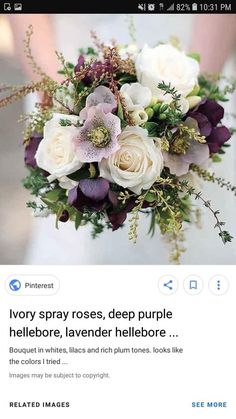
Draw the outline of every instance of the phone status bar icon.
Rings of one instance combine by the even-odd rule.
[[[14,6],[14,11],[22,11],[23,7],[22,3],[15,3]]]
[[[139,3],[138,5],[138,9],[141,11],[146,11],[146,3]]]
[[[167,10],[168,11],[174,11],[175,9],[175,4],[174,3],[172,4],[171,5]]]
[[[12,10],[11,3],[4,3],[4,11],[8,12]]]

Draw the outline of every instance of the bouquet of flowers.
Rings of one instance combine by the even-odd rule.
[[[116,230],[124,225],[127,215],[130,223],[129,239],[135,242],[137,238],[140,213],[145,213],[150,219],[149,234],[154,235],[156,226],[174,245],[171,259],[177,262],[183,250],[183,227],[196,221],[200,212],[193,201],[197,199],[212,212],[213,221],[224,244],[231,241],[231,236],[224,228],[224,224],[219,218],[219,211],[212,208],[211,202],[201,194],[199,179],[215,183],[235,193],[236,188],[222,178],[216,176],[211,168],[212,162],[220,162],[232,132],[222,124],[224,109],[220,102],[227,100],[226,95],[234,90],[234,83],[226,85],[220,89],[216,77],[201,75],[198,54],[188,54],[171,44],[159,44],[152,48],[146,44],[140,51],[135,45],[119,46],[114,42],[110,45],[101,44],[96,35],[92,35],[95,47],[80,51],[78,61],[75,65],[66,61],[61,53],[57,53],[60,64],[59,73],[65,77],[60,85],[46,75],[37,65],[31,53],[30,40],[33,31],[30,26],[26,36],[25,50],[33,68],[40,76],[40,80],[20,87],[3,86],[1,92],[12,89],[9,95],[1,99],[0,105],[4,106],[16,99],[34,91],[44,91],[44,98],[41,103],[37,103],[34,111],[20,119],[27,123],[24,134],[25,162],[29,172],[23,184],[36,198],[27,204],[38,215],[55,214],[57,228],[60,222],[73,222],[76,229],[88,223],[93,224],[93,238],[102,232],[104,228]]]

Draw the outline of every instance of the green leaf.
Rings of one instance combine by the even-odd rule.
[[[81,212],[77,212],[75,220],[75,227],[77,231],[80,226],[83,218],[83,214]]]
[[[146,122],[145,127],[147,129],[148,133],[148,135],[152,137],[156,137],[158,134],[158,124],[154,122]]]
[[[119,99],[118,103],[117,116],[122,120],[124,120],[124,116],[122,104],[121,103]]]
[[[118,79],[120,84],[122,85],[126,83],[132,83],[137,81],[137,80],[136,76],[132,75],[131,75],[127,73],[128,74],[120,74],[120,77],[118,74]]]
[[[94,170],[96,170],[94,165],[92,168],[90,166],[87,166],[83,167],[74,173],[67,176],[72,180],[77,181],[83,180],[81,179],[92,178],[90,177],[94,178],[95,176]]]
[[[51,204],[55,203],[65,195],[65,191],[64,193],[63,189],[56,188],[48,192],[43,195],[42,194],[41,200],[42,198],[43,202],[47,204]]]
[[[67,62],[66,65],[68,69],[74,69],[74,64],[70,62]]]
[[[66,73],[65,70],[58,70],[57,73],[63,75],[67,74]]]
[[[212,161],[215,163],[221,162],[222,161],[221,157],[217,154],[216,154],[212,156]]]
[[[66,119],[62,119],[62,117],[59,122],[62,127],[71,126],[72,124],[72,122],[68,119],[64,118]]]
[[[87,49],[87,55],[91,55],[96,56],[98,55],[96,51],[93,49],[95,48],[89,47]]]
[[[196,52],[192,52],[187,55],[192,58],[198,62],[199,63],[200,63],[201,57],[199,56],[201,55]]]

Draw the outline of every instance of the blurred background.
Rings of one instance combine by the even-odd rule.
[[[31,214],[26,208],[25,203],[28,199],[28,194],[21,185],[21,180],[24,176],[26,172],[23,163],[23,149],[21,146],[22,130],[22,126],[16,123],[23,111],[23,102],[19,101],[8,107],[0,110],[0,166],[1,170],[0,195],[0,264],[22,264],[25,253],[30,230]],[[1,83],[20,84],[24,82],[24,77],[19,64],[14,56],[14,52],[13,39],[10,26],[5,16],[0,16],[0,65]]]

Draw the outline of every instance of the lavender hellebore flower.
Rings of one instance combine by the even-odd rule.
[[[117,138],[121,131],[121,126],[120,119],[116,116],[109,112],[105,114],[102,104],[89,107],[87,113],[87,118],[77,137],[74,138],[75,153],[80,161],[85,163],[96,162],[100,162],[103,158],[107,158],[114,153],[120,148]]]
[[[190,163],[191,164],[203,165],[209,158],[209,149],[207,144],[202,144],[194,140],[192,140],[188,149],[185,154],[178,154],[166,152],[163,153],[165,166],[169,168],[171,174],[174,174],[178,176],[181,176],[189,172]],[[195,119],[188,117],[184,123],[190,128],[194,128],[198,133],[199,131],[197,122]]]
[[[100,86],[96,88],[95,88],[94,92],[88,95],[86,102],[85,108],[81,110],[80,114],[80,118],[84,120],[86,120],[88,116],[88,112],[89,108],[95,106],[100,105],[104,112],[105,113],[113,112],[116,108],[117,107],[117,103],[114,95],[111,91],[111,90],[104,86]]]

